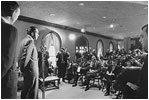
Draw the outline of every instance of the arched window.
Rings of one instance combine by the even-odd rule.
[[[56,54],[60,49],[61,45],[61,41],[59,36],[58,33],[54,32],[51,33],[51,32],[43,36],[42,42],[43,42],[44,47],[46,47],[46,48],[49,53],[49,59],[47,59],[51,62],[52,62],[53,67],[56,67]]]
[[[89,48],[89,44],[87,39],[83,36],[79,37],[76,41],[76,47],[75,45],[76,52],[82,53],[81,54],[85,52],[86,49],[88,52]]]
[[[97,56],[100,60],[101,55],[103,58],[103,54],[104,50],[103,47],[104,49],[102,40],[99,40],[97,43]]]
[[[110,42],[109,45],[109,50],[111,53],[114,49],[114,46],[112,42]]]
[[[124,48],[124,42],[122,41],[118,41],[118,49],[120,50]]]

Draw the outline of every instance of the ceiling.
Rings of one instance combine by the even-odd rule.
[[[125,37],[133,37],[138,36],[136,35],[140,33],[140,29],[143,25],[148,23],[148,2],[146,1],[17,1],[20,5],[21,9],[21,15],[50,22],[62,25],[69,26],[75,28],[80,29],[84,28],[87,31],[112,37],[118,39],[122,39]]]

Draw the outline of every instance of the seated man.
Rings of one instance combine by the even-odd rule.
[[[110,94],[110,89],[112,82],[115,78],[116,74],[115,76],[115,72],[114,72],[117,66],[117,61],[116,60],[112,60],[110,64],[109,63],[108,68],[105,75],[104,76],[107,81],[106,82],[106,91],[105,96],[111,95]]]
[[[82,61],[78,62],[76,72],[74,76],[74,84],[72,85],[73,87],[77,86],[77,82],[79,77],[81,76],[79,75],[86,75],[87,71],[89,70],[90,62],[90,61],[85,62],[87,61],[84,59],[83,63]]]
[[[86,86],[85,90],[86,92],[89,88],[89,85],[90,79],[95,77],[99,76],[101,69],[101,64],[97,61],[95,57],[93,55],[92,60],[90,64],[90,69],[87,73],[85,77],[85,82],[84,83]]]

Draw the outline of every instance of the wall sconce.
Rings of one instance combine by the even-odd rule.
[[[81,30],[82,33],[85,33],[86,30],[83,28]]]
[[[74,34],[70,34],[69,37],[70,40],[75,40],[76,36]]]

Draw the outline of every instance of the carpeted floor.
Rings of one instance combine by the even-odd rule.
[[[103,92],[99,91],[100,90],[96,87],[91,87],[88,91],[84,91],[84,89],[85,87],[78,86],[74,87],[72,87],[72,84],[70,84],[62,82],[60,85],[60,89],[56,89],[47,91],[45,93],[45,98],[48,99],[109,99],[112,97],[108,96],[104,96]],[[42,97],[42,93],[40,91],[39,95],[40,99]]]
[[[72,84],[68,84],[68,83],[61,82],[61,83],[59,87],[61,88],[57,89],[49,90],[45,92],[45,99],[111,99],[111,96],[104,96],[104,93],[96,87],[91,87],[88,91],[84,91],[85,87],[80,86],[72,87]],[[42,99],[42,93],[39,89],[39,99]],[[20,92],[19,90],[18,95],[18,99],[20,99],[21,90]]]

